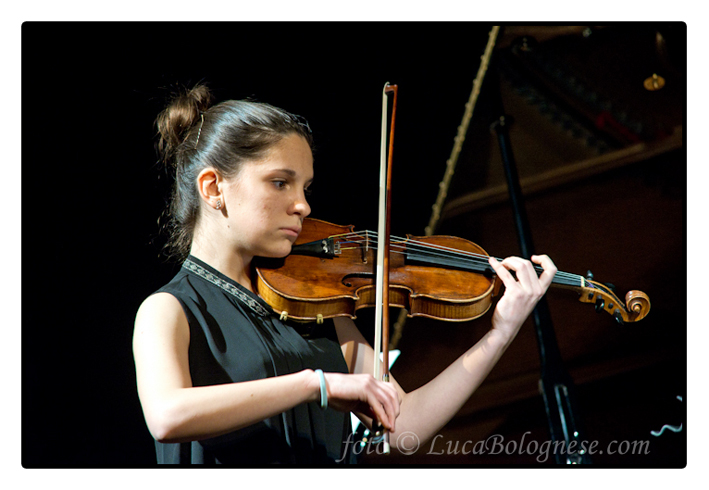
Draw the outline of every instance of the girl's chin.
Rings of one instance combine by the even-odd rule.
[[[275,249],[271,249],[264,252],[261,256],[265,258],[269,258],[276,259],[283,258],[289,255],[291,252],[292,247],[290,243],[287,244],[289,245]]]

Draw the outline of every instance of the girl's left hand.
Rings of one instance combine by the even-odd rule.
[[[503,335],[503,339],[507,342],[512,340],[523,323],[527,318],[550,285],[557,269],[552,260],[547,255],[531,256],[531,262],[517,257],[509,257],[500,262],[493,257],[489,257],[489,263],[505,286],[505,291],[502,297],[498,302],[492,317],[493,331],[497,331]],[[533,263],[541,265],[544,271],[541,275],[537,276]],[[514,271],[516,278],[511,275],[510,270]]]

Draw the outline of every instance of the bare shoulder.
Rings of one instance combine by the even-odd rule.
[[[142,337],[176,337],[180,338],[189,337],[189,329],[186,316],[178,299],[169,293],[162,292],[151,295],[143,301],[136,315],[134,334],[134,341]]]
[[[182,313],[184,317],[181,304],[177,298],[169,293],[161,292],[152,295],[145,299],[139,308],[136,318],[137,321],[145,317],[155,318],[156,317],[174,316]]]
[[[169,293],[156,293],[145,300],[140,307],[136,316],[133,338],[133,351],[136,368],[139,395],[144,404],[153,393],[158,393],[167,386],[184,387],[191,386],[189,370],[189,355],[190,333],[187,318],[179,301]]]

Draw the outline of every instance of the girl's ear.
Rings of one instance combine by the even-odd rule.
[[[223,179],[219,172],[210,167],[202,170],[199,174],[197,178],[198,191],[202,199],[207,205],[216,209],[220,209],[224,201],[221,190],[221,185]]]

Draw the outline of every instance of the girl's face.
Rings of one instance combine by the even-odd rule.
[[[292,246],[301,230],[304,218],[310,214],[311,210],[306,200],[306,193],[314,177],[312,153],[308,144],[301,136],[293,134],[286,137],[273,147],[263,159],[246,163],[242,167],[236,177],[223,183],[224,208],[227,219],[227,232],[236,248],[235,252],[246,256],[283,257],[289,254]]]

